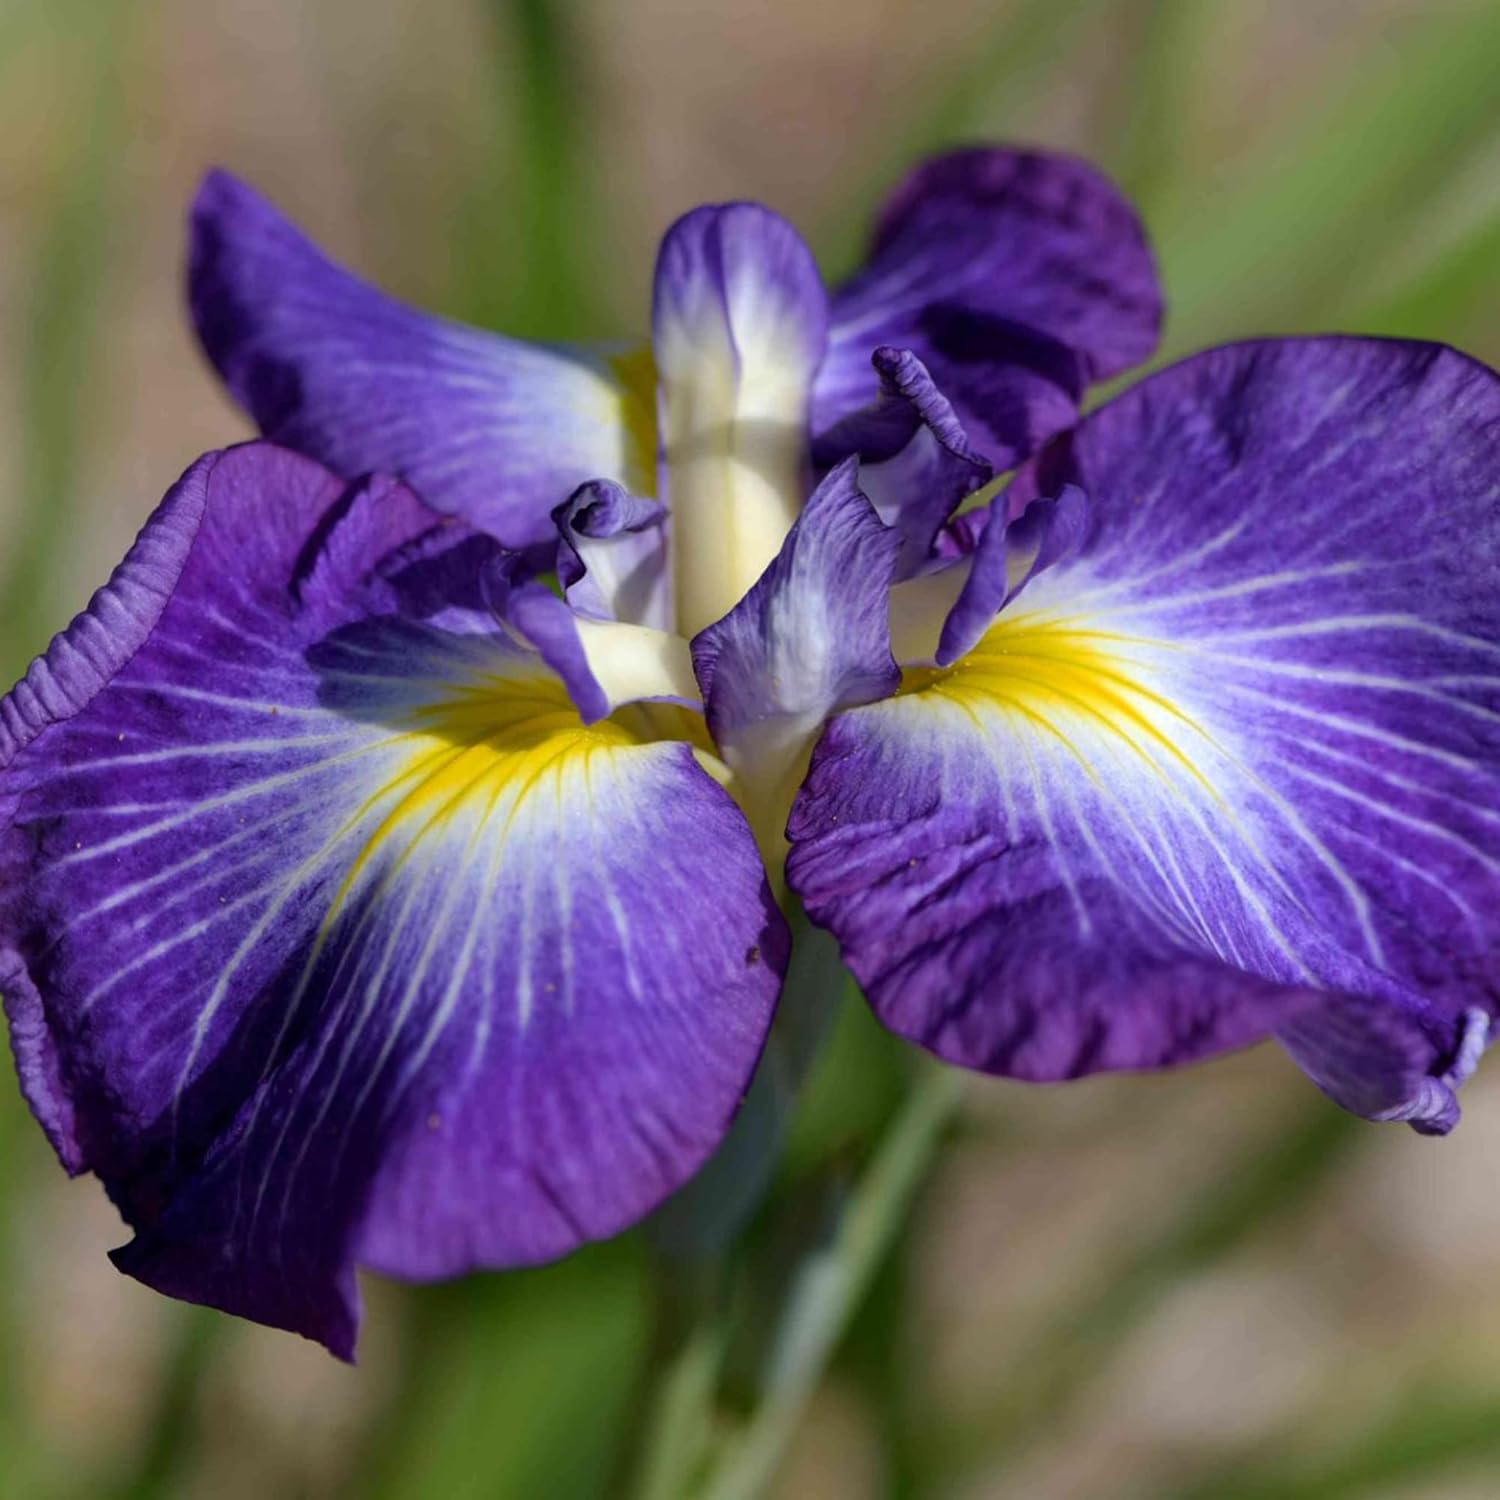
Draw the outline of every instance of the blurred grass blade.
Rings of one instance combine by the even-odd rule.
[[[712,1441],[717,1387],[724,1360],[728,1334],[721,1308],[705,1306],[681,1347],[656,1370],[657,1387],[645,1415],[645,1436],[632,1491],[636,1500],[682,1500],[691,1493]]]
[[[459,236],[455,301],[465,319],[499,328],[514,336],[550,340],[598,336],[597,310],[585,264],[595,239],[589,232],[591,215],[581,171],[581,139],[587,111],[576,12],[560,0],[486,0],[494,51],[496,117],[491,149],[480,156],[480,171],[465,216],[469,233]]]
[[[400,1379],[363,1469],[348,1490],[352,1500],[479,1500],[503,1496],[591,1496],[608,1494],[608,1472],[646,1352],[647,1281],[639,1243],[632,1239],[592,1246],[551,1267],[416,1289],[408,1293],[413,1321]]]
[[[112,1484],[100,1494],[100,1500],[150,1500],[179,1492],[186,1481],[199,1435],[200,1399],[204,1379],[224,1341],[227,1324],[222,1314],[199,1307],[172,1307],[171,1351],[155,1395],[150,1417],[142,1426],[141,1444],[131,1461],[120,1464]]]
[[[1496,268],[1500,266],[1500,213],[1496,215],[1389,295],[1363,303],[1351,303],[1351,320],[1361,331],[1392,336],[1441,339],[1463,347],[1472,345],[1483,330],[1490,345],[1500,327],[1500,299],[1497,295]]]
[[[854,1193],[831,1244],[804,1264],[788,1298],[759,1402],[739,1440],[731,1445],[703,1491],[704,1500],[756,1500],[772,1477],[850,1319],[906,1221],[913,1196],[961,1096],[962,1079],[958,1070],[929,1063],[922,1066],[903,1106]]]
[[[0,670],[9,682],[62,622],[51,598],[58,553],[75,526],[86,415],[93,391],[89,377],[105,332],[104,305],[113,191],[112,167],[122,106],[122,54],[128,8],[59,3],[55,9],[56,25],[80,51],[71,62],[78,72],[70,93],[84,105],[74,114],[63,101],[57,115],[70,137],[48,214],[34,246],[22,381],[22,451],[19,472],[22,503],[17,530],[0,573]]]
[[[91,376],[102,338],[114,152],[117,145],[127,50],[127,7],[110,7],[107,14],[73,0],[18,7],[3,19],[8,67],[27,67],[27,47],[36,46],[67,60],[55,124],[66,136],[50,204],[29,251],[28,315],[21,369],[21,448],[17,470],[21,501],[13,535],[0,565],[0,671],[6,688],[63,622],[52,598],[61,553],[77,524],[82,440],[93,391]],[[0,1472],[23,1474],[36,1459],[17,1330],[0,1313]],[[12,1080],[0,1082],[0,1160],[5,1163],[10,1202],[24,1203],[24,1156],[13,1144],[30,1125]],[[16,1235],[26,1218],[23,1211],[0,1216],[0,1284],[11,1285]]]
[[[1332,1451],[1327,1451],[1321,1434],[1309,1433],[1314,1449],[1298,1456],[1288,1455],[1278,1443],[1270,1452],[1263,1444],[1248,1452],[1236,1452],[1230,1461],[1171,1493],[1167,1500],[1353,1500],[1387,1494],[1437,1497],[1451,1493],[1440,1481],[1447,1476],[1485,1475],[1494,1488],[1469,1488],[1460,1482],[1451,1492],[1453,1496],[1500,1493],[1500,1399],[1476,1399],[1472,1392],[1450,1391],[1424,1383],[1401,1391],[1375,1422]],[[1405,1479],[1420,1483],[1412,1492],[1400,1487]]]
[[[1223,24],[1224,6],[1205,6],[1197,0],[1137,0],[1123,12],[1135,37],[1125,39],[1112,72],[1111,128],[1101,132],[1099,164],[1109,170],[1148,222],[1180,161],[1179,141],[1194,103],[1191,92],[1198,81],[1197,63],[1214,29]]]
[[[1369,1124],[1322,1102],[1310,1106],[1270,1144],[1254,1142],[1244,1160],[1227,1164],[1218,1190],[1192,1200],[1144,1246],[1101,1270],[1097,1289],[1018,1344],[1006,1355],[1006,1373],[986,1403],[984,1421],[957,1429],[940,1421],[927,1436],[928,1476],[935,1486],[982,1466],[989,1475],[1017,1461],[1042,1434],[1055,1441],[1084,1395],[1109,1368],[1112,1358],[1183,1278],[1224,1258],[1273,1224],[1283,1223],[1326,1185]]]
[[[1274,331],[1269,322],[1287,323],[1289,312],[1318,322],[1349,276],[1379,244],[1420,221],[1445,178],[1500,121],[1500,93],[1494,86],[1494,59],[1500,55],[1500,7],[1487,7],[1471,18],[1438,18],[1410,31],[1400,50],[1373,42],[1344,85],[1319,94],[1310,110],[1270,117],[1243,169],[1181,183],[1164,193],[1152,219],[1172,308],[1169,336],[1179,349],[1210,328],[1216,336]]]

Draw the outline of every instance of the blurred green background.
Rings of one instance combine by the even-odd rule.
[[[1238,334],[1343,329],[1441,338],[1500,361],[1500,6],[1492,0],[782,0],[754,6],[730,0],[0,0],[0,661],[8,681],[100,582],[162,492],[195,455],[246,433],[195,352],[180,307],[181,218],[200,170],[218,161],[259,184],[342,258],[410,300],[525,335],[616,335],[643,329],[656,237],[671,215],[705,198],[762,197],[797,220],[833,272],[852,265],[882,186],[921,152],[965,139],[1025,140],[1081,151],[1112,171],[1141,206],[1158,246],[1171,309],[1166,355]],[[775,1473],[776,1497],[1068,1500],[1492,1500],[1500,1491],[1500,1072],[1492,1062],[1466,1093],[1467,1122],[1447,1143],[1345,1120],[1269,1048],[1164,1078],[1099,1080],[1054,1091],[975,1081]],[[6,1075],[0,1079],[0,1496],[10,1497],[581,1497],[623,1494],[622,1463],[690,1270],[661,1275],[639,1234],[542,1271],[417,1291],[372,1283],[362,1365],[351,1372],[301,1341],[167,1303],[113,1273],[103,1253],[123,1235],[96,1184],[65,1182]],[[789,1153],[729,1287],[720,1424],[756,1398],[756,1330],[785,1294],[789,1266],[829,1229],[900,1099],[912,1061],[850,1001],[796,1121]]]

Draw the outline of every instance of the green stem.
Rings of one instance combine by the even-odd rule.
[[[105,327],[100,317],[111,262],[109,240],[115,184],[111,171],[122,100],[122,53],[129,40],[128,7],[95,14],[90,6],[59,6],[59,26],[77,28],[77,88],[88,104],[69,121],[68,155],[42,228],[24,304],[27,308],[19,485],[26,502],[0,565],[0,678],[7,682],[66,620],[51,595],[59,561],[75,529],[82,439],[93,420],[88,398]]]
[[[770,1481],[848,1324],[904,1224],[914,1194],[960,1098],[961,1079],[956,1070],[926,1065],[851,1200],[833,1242],[804,1266],[790,1297],[768,1371],[763,1398],[742,1432],[729,1447],[701,1492],[704,1500],[754,1500]]]
[[[585,263],[593,216],[582,151],[590,108],[586,58],[578,36],[579,10],[564,0],[487,0],[485,10],[495,30],[493,146],[478,162],[482,174],[466,206],[455,298],[466,319],[497,327],[516,337],[556,340],[596,334],[595,280]]]
[[[100,1491],[116,1500],[148,1500],[174,1492],[193,1461],[199,1437],[198,1422],[202,1384],[223,1341],[224,1323],[220,1315],[196,1307],[173,1309],[175,1325],[172,1351],[158,1388],[150,1419],[142,1424],[143,1439],[132,1460],[119,1468],[112,1485]]]
[[[727,1331],[722,1317],[710,1317],[697,1324],[665,1368],[652,1400],[638,1462],[634,1493],[636,1500],[678,1500],[690,1492],[712,1438],[715,1393],[727,1341]]]

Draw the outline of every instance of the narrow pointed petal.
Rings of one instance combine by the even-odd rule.
[[[1141,221],[1111,182],[1079,160],[1045,153],[977,148],[940,156],[918,167],[894,193],[880,217],[867,265],[835,294],[828,357],[818,378],[814,423],[820,434],[875,399],[878,388],[869,353],[883,343],[909,348],[921,359],[953,404],[976,446],[1003,471],[1072,421],[1085,387],[1149,358],[1158,339],[1163,303]]]
[[[1033,577],[1071,555],[1082,544],[1088,524],[1088,504],[1083,492],[1074,485],[1065,485],[1057,498],[1037,497],[1012,521],[1001,511],[979,535],[961,594],[943,624],[934,660],[938,666],[948,666],[975,647],[1003,608],[1014,600]]]
[[[1097,412],[1020,474],[1006,498],[1013,513],[1071,483],[1089,494],[1089,526],[1077,550],[1037,575],[953,666],[909,674],[900,697],[841,716],[820,743],[790,826],[789,879],[815,920],[831,927],[887,1024],[958,1062],[1033,1079],[1175,1062],[1276,1032],[1324,1089],[1353,1110],[1441,1132],[1457,1117],[1452,1097],[1500,1000],[1500,380],[1484,367],[1437,346],[1327,338],[1218,348],[1159,374]]]
[[[750,803],[765,810],[771,825],[757,830],[769,855],[781,853],[785,814],[817,730],[831,712],[890,695],[900,682],[900,672],[891,653],[886,603],[900,547],[899,534],[884,526],[857,485],[855,461],[848,460],[829,475],[811,498],[770,567],[728,615],[693,638],[692,652],[711,730],[729,765],[751,788]]]
[[[544,1260],[630,1224],[686,1178],[722,1138],[755,1065],[785,962],[785,935],[744,818],[683,741],[665,739],[634,710],[585,727],[554,672],[508,636],[485,606],[483,579],[494,541],[436,517],[403,487],[385,482],[348,487],[309,460],[259,444],[221,456],[206,477],[197,525],[185,525],[175,585],[148,634],[80,711],[37,734],[2,773],[13,816],[0,839],[0,858],[23,878],[0,927],[0,972],[21,965],[70,1110],[76,1166],[99,1173],[137,1235],[117,1262],[158,1289],[305,1333],[348,1355],[358,1326],[357,1263],[416,1278]]]
[[[388,297],[331,262],[266,200],[225,172],[213,172],[205,181],[192,210],[188,297],[201,344],[235,397],[267,437],[316,457],[349,478],[376,470],[403,476],[435,507],[460,516],[517,549],[552,541],[551,513],[582,481],[607,476],[638,489],[652,489],[655,441],[649,363],[578,349],[533,346],[423,314]]]
[[[653,306],[653,344],[659,375],[662,488],[671,511],[678,629],[689,637],[731,609],[776,556],[808,490],[808,402],[826,340],[827,300],[815,261],[792,225],[756,203],[700,207],[681,218],[663,239],[656,270]]]
[[[536,650],[564,684],[584,724],[594,724],[626,705],[650,700],[697,707],[699,692],[688,642],[671,631],[578,614],[567,600],[558,597],[535,573],[523,554],[505,554],[486,569],[486,599],[492,611],[524,644]]]
[[[1021,514],[1011,519],[1003,502],[967,512],[946,524],[933,545],[925,570],[897,583],[890,596],[891,640],[897,660],[907,667],[951,664],[978,644],[998,614],[1034,576],[1072,553],[1085,539],[1088,521],[1087,500],[1075,486],[1065,486],[1058,498],[1031,498]]]
[[[960,503],[995,477],[993,466],[973,449],[957,415],[920,360],[909,350],[880,348],[871,359],[881,383],[880,394],[872,405],[848,418],[824,439],[816,456],[833,461],[850,452],[860,457],[859,483],[883,522],[901,532],[902,547],[896,576],[909,577],[928,561],[940,530]]]

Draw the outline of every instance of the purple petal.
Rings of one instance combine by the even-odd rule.
[[[1076,552],[1039,574],[953,667],[909,673],[902,696],[837,719],[819,746],[790,827],[789,877],[814,919],[831,927],[888,1024],[957,1061],[1032,1078],[1178,1061],[1278,1030],[1323,1087],[1353,1110],[1440,1130],[1453,1122],[1451,1091],[1478,1015],[1493,1015],[1500,992],[1500,497],[1500,379],[1480,365],[1433,345],[1330,339],[1242,345],[1211,351],[1154,377],[1097,412],[1020,474],[1006,497],[1012,516],[1037,496],[1077,484],[1090,498],[1089,531]]]
[[[34,738],[3,773],[16,812],[0,854],[25,881],[5,915],[0,952],[22,961],[69,1110],[78,1166],[97,1171],[137,1233],[117,1261],[153,1287],[312,1335],[347,1356],[357,1328],[356,1263],[415,1278],[547,1259],[633,1222],[692,1173],[724,1134],[758,1056],[785,961],[785,933],[743,817],[685,744],[634,709],[585,729],[556,677],[486,613],[481,582],[495,543],[436,517],[397,484],[345,487],[312,461],[262,445],[229,452],[212,468],[170,600],[133,654],[79,712]]]
[[[961,501],[994,479],[995,469],[972,449],[960,421],[920,360],[908,350],[880,348],[871,359],[882,385],[875,404],[845,419],[823,442],[818,456],[833,459],[850,452],[860,456],[860,485],[884,523],[902,533],[902,550],[896,576],[909,577],[928,560],[940,530]]]
[[[562,682],[584,724],[592,725],[627,704],[651,701],[698,707],[699,695],[688,643],[673,632],[580,614],[541,580],[523,554],[508,553],[494,560],[484,571],[486,601],[493,614],[511,628],[524,645],[534,649]]]
[[[776,556],[808,490],[808,406],[813,378],[826,342],[827,298],[812,254],[790,223],[755,203],[702,206],[676,221],[663,240],[656,268],[653,305],[653,345],[659,374],[660,488],[671,509],[678,630],[690,636],[730,610]]]
[[[588,616],[666,629],[672,622],[666,529],[667,510],[659,502],[638,497],[612,481],[594,480],[582,486],[553,514],[561,539],[556,568],[570,605]]]
[[[202,345],[237,399],[267,437],[312,455],[351,478],[373,470],[402,475],[437,509],[456,513],[517,549],[552,541],[551,511],[585,480],[604,476],[650,490],[655,441],[651,389],[640,377],[641,362],[578,349],[533,346],[428,316],[396,302],[332,263],[267,201],[227,173],[214,171],[206,178],[192,210],[189,276],[190,307]]]
[[[830,474],[812,496],[772,564],[733,611],[692,639],[693,661],[703,693],[709,727],[728,764],[753,786],[752,802],[764,806],[775,826],[760,830],[764,839],[780,846],[784,815],[813,737],[830,712],[889,695],[901,678],[891,653],[887,601],[900,543],[898,534],[883,525],[856,484],[854,460],[847,460]]]
[[[196,461],[169,492],[107,584],[96,592],[89,604],[31,665],[24,678],[0,702],[0,771],[39,733],[83,708],[146,638],[169,598],[201,515],[207,478],[218,458],[214,454]]]
[[[694,664],[704,695],[710,728],[719,742],[752,725],[783,716],[821,718],[834,710],[888,695],[900,680],[890,649],[886,623],[886,599],[899,540],[880,520],[858,486],[854,461],[842,463],[815,491],[770,568],[728,616],[698,634],[692,642]]]
[[[943,624],[934,660],[941,666],[948,666],[975,647],[1005,605],[1014,599],[1034,576],[1071,555],[1083,543],[1088,523],[1088,503],[1081,489],[1068,484],[1056,498],[1036,498],[1015,521],[998,513],[979,534],[963,589]]]
[[[1491,1017],[1486,1011],[1474,1008],[1460,1016],[1456,1037],[1452,1017],[1428,1003],[1372,1004],[1365,996],[1326,996],[1279,1025],[1276,1036],[1320,1088],[1351,1111],[1373,1119],[1407,1122],[1421,1134],[1446,1135],[1459,1120],[1458,1090],[1475,1069],[1490,1039]]]
[[[165,497],[107,583],[0,702],[0,773],[39,735],[85,708],[146,640],[169,600],[201,521],[208,480],[220,456],[212,453],[195,462]],[[64,1165],[71,1173],[85,1170],[85,1154],[60,1059],[35,985],[8,939],[18,928],[26,861],[16,841],[0,836],[0,989],[22,1092]],[[8,828],[15,816],[18,780],[0,776],[0,832]],[[342,488],[330,475],[325,504]]]
[[[1083,388],[1148,358],[1156,346],[1163,309],[1154,264],[1138,217],[1112,184],[1094,169],[1072,158],[1042,153],[976,148],[938,157],[920,166],[894,193],[881,215],[868,263],[834,298],[828,357],[817,381],[814,426],[821,433],[878,395],[869,352],[884,343],[909,348],[923,361],[980,447],[1003,471],[1073,420]]]

